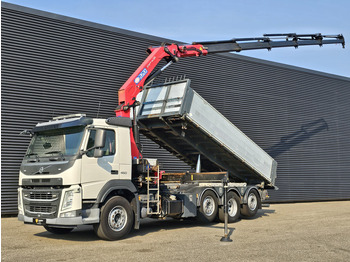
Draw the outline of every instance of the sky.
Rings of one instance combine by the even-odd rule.
[[[248,0],[244,1],[230,0],[201,0],[173,1],[155,0],[151,1],[135,0],[61,0],[57,1],[39,0],[7,0],[7,2],[67,16],[138,32],[166,38],[181,42],[191,43],[195,41],[225,40],[244,37],[259,37],[266,33],[293,33],[304,34],[321,33],[325,35],[344,34],[346,43],[350,42],[350,0]],[[292,65],[346,77],[350,77],[350,44],[346,45],[344,50],[340,45],[332,45],[300,47],[296,50],[289,48],[272,49],[271,51],[263,50],[256,50],[241,52],[241,55]]]

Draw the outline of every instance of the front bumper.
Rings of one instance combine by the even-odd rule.
[[[93,208],[95,209],[82,210],[81,215],[82,213],[82,216],[70,217],[68,217],[46,218],[29,216],[24,215],[21,213],[18,214],[18,220],[30,224],[45,225],[45,224],[49,225],[66,226],[74,226],[92,224],[99,223],[99,219],[100,209],[98,208]],[[43,223],[37,223],[36,224],[35,219],[39,219],[37,220],[43,221]]]
[[[54,225],[61,226],[59,225],[66,226],[76,226],[85,224],[83,219],[80,215],[80,217],[60,218],[54,218],[40,219],[45,222],[39,224],[37,225]],[[18,220],[28,224],[38,224],[33,221],[36,218],[26,216],[21,214],[18,215]]]

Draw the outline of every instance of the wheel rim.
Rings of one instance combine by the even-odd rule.
[[[254,193],[250,193],[248,197],[248,203],[247,203],[250,210],[254,211],[256,209],[257,205],[257,198],[255,194]]]
[[[227,204],[228,206],[228,214],[230,217],[234,217],[237,214],[238,208],[237,202],[232,198],[230,199],[229,200]]]
[[[209,216],[213,215],[213,214],[215,210],[215,202],[213,198],[214,197],[208,196],[204,199],[203,204],[203,210],[206,215]]]
[[[127,213],[123,206],[115,206],[110,212],[108,218],[108,223],[110,228],[114,231],[121,231],[125,226],[127,222]]]

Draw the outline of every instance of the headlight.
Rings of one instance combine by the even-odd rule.
[[[62,205],[62,209],[60,210],[65,210],[71,208],[72,206],[74,193],[73,190],[69,190],[71,191],[66,191],[65,194]]]

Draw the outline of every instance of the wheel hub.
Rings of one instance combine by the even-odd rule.
[[[210,196],[208,196],[204,199],[203,204],[203,209],[204,213],[208,216],[210,216],[214,213],[215,209],[215,203],[214,199]]]
[[[238,210],[238,208],[237,204],[235,200],[231,198],[227,203],[228,207],[228,213],[230,217],[234,217],[236,214]]]
[[[248,197],[248,203],[247,203],[250,210],[255,210],[257,206],[257,199],[255,194],[254,193],[250,193]]]
[[[115,231],[121,231],[125,226],[127,222],[127,213],[125,209],[121,206],[115,206],[110,212],[108,218],[108,223],[110,228]]]

